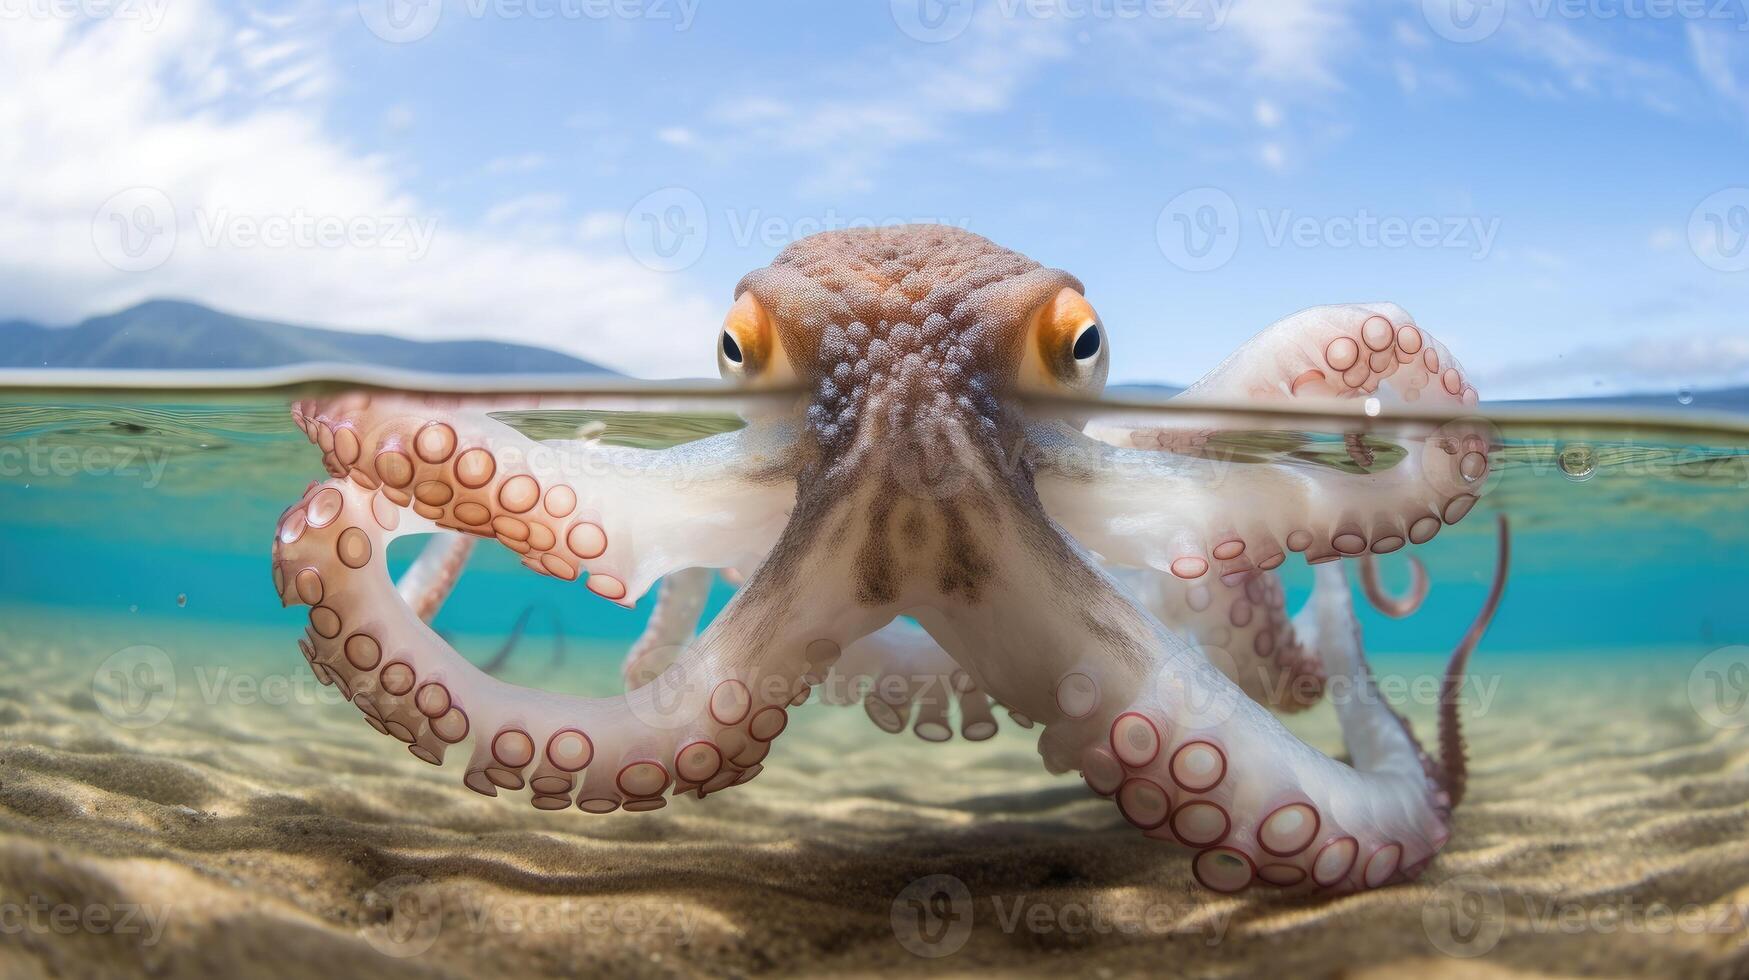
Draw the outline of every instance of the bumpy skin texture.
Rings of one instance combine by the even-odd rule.
[[[319,679],[340,686],[376,727],[436,765],[451,745],[473,740],[463,782],[486,795],[528,787],[535,807],[599,812],[661,808],[669,791],[705,796],[754,777],[793,708],[817,688],[828,703],[861,703],[880,728],[946,740],[956,707],[963,738],[989,738],[997,703],[1023,728],[1041,724],[1040,753],[1053,771],[1077,770],[1148,836],[1192,847],[1195,875],[1209,887],[1373,888],[1417,871],[1444,844],[1464,765],[1450,711],[1437,764],[1377,697],[1337,703],[1352,765],[1335,762],[1291,736],[1269,712],[1308,706],[1333,676],[1370,688],[1341,557],[1396,551],[1463,517],[1481,493],[1493,441],[1470,422],[1429,428],[1383,463],[1357,441],[1351,467],[1251,463],[1208,452],[1209,433],[1069,422],[1029,412],[1021,391],[1038,312],[1080,282],[965,231],[924,226],[821,234],[794,244],[736,290],[757,299],[803,391],[791,410],[750,417],[746,429],[659,452],[529,441],[488,414],[521,403],[354,396],[293,407],[332,475],[284,513],[274,541],[274,583],[284,601],[312,606],[302,649]],[[626,695],[584,700],[509,686],[476,670],[425,625],[456,579],[466,549],[440,535],[432,559],[397,592],[382,561],[390,538],[440,529],[501,542],[532,568],[628,606],[662,580],[656,616],[626,663]],[[1380,396],[1463,409],[1476,397],[1452,357],[1396,307],[1310,309],[1264,331],[1186,397]],[[1322,566],[1308,607],[1290,620],[1273,570],[1294,553]],[[695,637],[713,567],[745,582],[726,609]],[[1485,614],[1459,651],[1458,666],[1479,637]]]

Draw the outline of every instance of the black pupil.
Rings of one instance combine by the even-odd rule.
[[[738,364],[742,362],[743,356],[739,346],[731,334],[724,332],[722,336],[722,346],[724,354],[730,361]]]
[[[1076,340],[1073,350],[1073,357],[1078,360],[1085,360],[1093,357],[1099,352],[1101,339],[1098,324],[1089,326]]]

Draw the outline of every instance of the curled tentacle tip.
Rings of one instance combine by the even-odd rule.
[[[1400,595],[1393,595],[1385,588],[1379,575],[1377,558],[1371,554],[1364,554],[1359,557],[1359,567],[1362,589],[1368,600],[1378,611],[1392,618],[1406,618],[1419,610],[1430,590],[1430,580],[1424,565],[1418,557],[1410,556],[1411,580],[1408,590]]]

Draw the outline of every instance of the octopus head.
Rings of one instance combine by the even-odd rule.
[[[937,465],[948,459],[989,461],[1020,422],[1019,395],[1036,393],[1092,395],[1104,388],[1110,349],[1104,328],[1076,278],[955,227],[926,225],[827,232],[796,241],[768,267],[744,277],[717,344],[723,377],[753,388],[799,387],[806,392],[806,425],[827,466],[865,467],[873,456]]]

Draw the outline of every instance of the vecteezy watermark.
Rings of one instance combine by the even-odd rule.
[[[1722,729],[1749,729],[1749,646],[1735,645],[1713,651],[1701,659],[1690,672],[1688,690],[1689,703],[1706,723]]]
[[[372,33],[390,43],[410,43],[429,37],[447,11],[472,20],[595,21],[646,21],[669,22],[677,32],[691,29],[703,0],[357,0],[361,18]]]
[[[34,894],[21,900],[7,899],[0,902],[0,935],[71,936],[80,934],[140,937],[137,944],[142,947],[155,946],[160,940],[173,906],[125,902],[75,904],[53,901]]]
[[[193,209],[186,217],[201,246],[210,249],[343,249],[400,252],[415,262],[427,256],[436,234],[437,219],[403,215],[358,215],[324,214],[297,207],[285,212],[245,212],[223,207]],[[93,216],[91,235],[98,256],[120,271],[141,272],[161,267],[173,257],[186,229],[169,194],[155,187],[134,187],[107,198]]]
[[[94,214],[91,229],[93,245],[101,258],[116,269],[128,272],[146,271],[163,265],[174,254],[178,235],[176,215],[173,203],[164,191],[152,187],[135,187],[120,191],[105,201]]]
[[[1749,270],[1749,187],[1731,187],[1716,192],[1699,203],[1691,213],[1687,229],[1690,248],[1701,262],[1717,271],[1734,273]]]
[[[1163,254],[1176,266],[1188,272],[1212,271],[1225,265],[1236,254],[1241,238],[1240,219],[1237,205],[1231,196],[1216,188],[1203,187],[1184,191],[1169,201],[1159,214],[1156,227],[1156,240]]]
[[[473,936],[495,933],[535,936],[568,935],[666,937],[676,946],[690,945],[700,925],[696,911],[683,904],[640,902],[629,899],[617,901],[543,897],[517,901],[443,890],[436,884],[416,875],[400,875],[380,883],[364,896],[367,924],[361,929],[364,939],[381,954],[398,959],[417,957],[430,949],[447,929],[460,929]]]
[[[1215,187],[1202,187],[1182,192],[1167,203],[1158,216],[1155,233],[1160,251],[1175,266],[1189,272],[1207,272],[1223,267],[1235,256],[1246,237],[1247,218],[1255,222],[1257,239],[1266,248],[1402,250],[1406,249],[1464,251],[1471,260],[1487,259],[1499,233],[1500,219],[1471,215],[1383,215],[1364,208],[1350,214],[1309,215],[1287,208],[1243,212],[1231,195]]]
[[[980,903],[963,880],[951,874],[932,874],[913,880],[898,893],[891,906],[890,920],[894,935],[903,948],[920,957],[935,959],[950,956],[964,948],[980,918],[1006,935],[1125,936],[1197,936],[1210,946],[1218,944],[1225,934],[1231,914],[1216,909],[1114,898],[1099,898],[1085,902],[1021,895],[1009,896],[991,895],[987,914],[979,910]]]
[[[153,446],[113,445],[79,446],[28,439],[21,443],[0,444],[0,479],[39,479],[114,478],[139,481],[142,488],[150,490],[160,486],[171,459],[169,451]]]
[[[745,209],[727,208],[715,215],[700,195],[686,187],[665,187],[652,192],[635,202],[623,216],[622,233],[627,252],[643,266],[657,272],[677,272],[690,267],[702,257],[712,233],[713,218],[718,219],[736,248],[775,249],[817,232],[861,228],[886,228],[909,224],[939,224],[966,228],[970,219],[949,217],[845,214],[831,208],[820,214],[776,215],[757,208]]]
[[[0,22],[13,21],[40,21],[57,20],[86,22],[93,21],[107,21],[139,23],[144,31],[155,31],[162,23],[169,0],[0,0]]]
[[[923,958],[938,958],[951,955],[963,948],[970,936],[973,925],[973,905],[971,893],[963,881],[954,875],[938,874],[915,879],[902,889],[891,904],[890,921],[896,940],[908,951]]]
[[[419,261],[427,255],[436,234],[437,219],[403,215],[341,215],[312,213],[300,207],[286,213],[256,214],[220,209],[196,209],[193,213],[201,244],[207,248],[250,249],[355,249],[405,253],[409,261]]]
[[[141,729],[153,726],[165,720],[176,705],[178,683],[173,663],[162,649],[148,645],[134,645],[113,653],[99,665],[92,678],[92,694],[101,713],[113,724],[126,729]]]
[[[709,236],[708,214],[703,199],[689,188],[669,187],[654,191],[640,199],[627,211],[623,225],[623,236],[629,254],[638,262],[653,271],[674,272],[688,268],[702,258]]]
[[[1492,37],[1504,24],[1509,14],[1534,20],[1653,21],[1716,21],[1737,24],[1739,30],[1749,29],[1749,21],[1743,0],[1519,0],[1422,0],[1423,16],[1435,33],[1447,40],[1459,43],[1473,43]]]
[[[1634,895],[1570,898],[1556,894],[1518,894],[1508,897],[1494,881],[1481,874],[1463,874],[1441,883],[1423,903],[1422,920],[1425,934],[1433,947],[1452,957],[1473,958],[1492,952],[1509,928],[1534,935],[1706,935],[1735,937],[1738,946],[1749,944],[1749,903],[1676,903],[1644,900]]]
[[[1003,19],[1057,20],[1071,22],[1104,21],[1176,20],[1200,24],[1211,32],[1224,26],[1235,0],[889,0],[893,22],[906,36],[923,43],[943,43],[961,36],[970,27],[980,3]]]
[[[288,705],[332,706],[347,703],[349,697],[337,686],[325,685],[310,668],[261,673],[237,670],[225,665],[195,665],[179,676],[169,656],[160,648],[139,644],[110,655],[92,674],[92,695],[102,713],[112,724],[129,729],[147,728],[166,720],[178,704],[199,704],[209,708],[221,705],[249,707],[259,705],[282,707]]]

